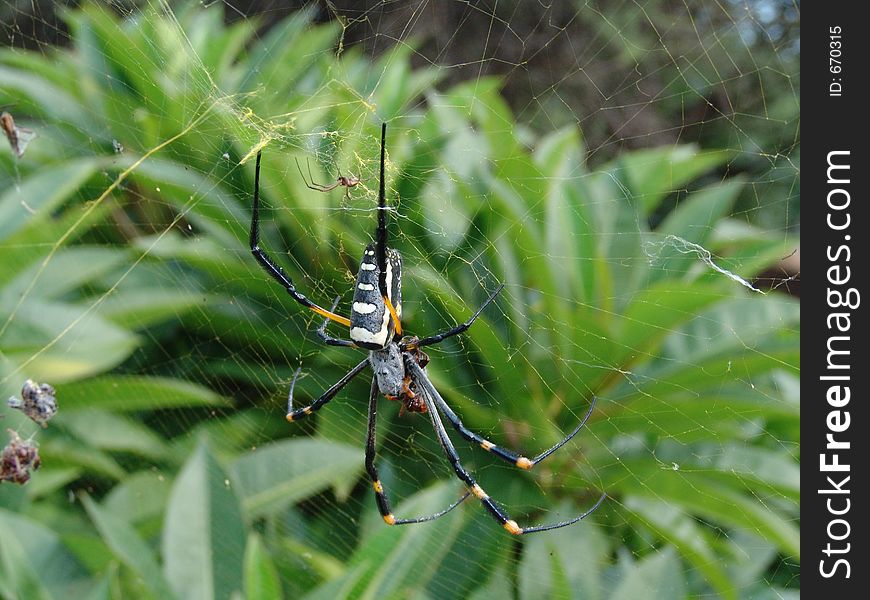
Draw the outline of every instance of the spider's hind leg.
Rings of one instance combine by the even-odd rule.
[[[445,509],[431,515],[407,519],[397,519],[392,512],[389,500],[385,489],[379,478],[378,472],[374,462],[376,451],[376,434],[377,402],[380,394],[376,378],[372,383],[368,413],[368,424],[365,455],[365,466],[372,483],[378,509],[385,523],[389,525],[399,525],[420,523],[434,520],[450,512],[467,498],[471,492],[467,492],[460,498]]]
[[[468,441],[478,444],[481,448],[522,469],[529,470],[537,464],[559,449],[576,435],[585,424],[593,412],[597,398],[593,397],[589,408],[580,422],[571,433],[551,447],[538,455],[530,459],[513,451],[499,446],[487,440],[466,427],[455,412],[448,405],[436,390],[436,394],[433,394],[434,401],[457,432]]]
[[[521,455],[513,451],[499,446],[480,436],[466,427],[458,416],[432,386],[431,393],[432,399],[458,433],[467,440],[478,445],[485,450],[514,465],[519,468],[528,470],[570,441],[580,430],[591,415],[597,399],[593,396],[589,409],[581,421],[572,432],[550,448],[531,459]],[[467,321],[447,331],[420,339],[403,339],[402,350],[413,351],[423,346],[436,344],[448,338],[462,333],[469,329],[485,308],[492,303],[505,286],[501,284],[483,303]]]
[[[413,361],[406,361],[413,375],[421,383],[424,391],[422,395],[426,403],[432,424],[441,446],[452,466],[457,477],[464,482],[474,496],[483,504],[486,509],[502,526],[505,530],[514,535],[519,535],[561,528],[579,522],[599,507],[607,494],[602,494],[593,506],[583,513],[568,520],[550,524],[530,527],[520,527],[476,481],[472,475],[464,468],[441,420],[438,410],[442,405],[432,399],[438,397],[438,393],[425,374]],[[555,449],[550,449],[541,456],[544,458]]]

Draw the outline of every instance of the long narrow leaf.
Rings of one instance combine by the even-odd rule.
[[[242,591],[245,536],[240,504],[228,478],[204,445],[200,445],[190,457],[174,483],[167,508],[162,539],[163,571],[173,591],[178,597],[190,600],[229,599]]]

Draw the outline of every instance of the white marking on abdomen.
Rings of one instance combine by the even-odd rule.
[[[377,306],[373,304],[360,302],[355,302],[351,305],[354,311],[360,314],[370,314],[377,310]]]
[[[376,333],[373,333],[366,329],[361,327],[353,327],[350,331],[350,336],[352,340],[359,342],[373,343],[382,346],[386,343],[386,328]]]
[[[374,264],[370,263],[365,263],[365,262],[361,264],[361,269],[363,270],[372,271],[376,269],[378,267]]]
[[[366,291],[371,291],[375,290],[374,285],[366,283],[359,283],[357,288]]]

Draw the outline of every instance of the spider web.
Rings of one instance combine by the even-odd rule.
[[[41,574],[39,561],[22,559],[49,590],[143,585],[155,593],[155,579],[111,534],[115,517],[141,537],[171,590],[197,595],[172,564],[185,547],[206,544],[215,555],[215,590],[247,589],[254,571],[274,575],[286,597],[673,597],[713,595],[729,598],[798,596],[799,212],[798,5],[778,1],[707,3],[330,2],[297,4],[216,2],[183,4],[151,2],[76,7],[7,3],[2,8],[6,47],[0,56],[0,105],[36,135],[21,159],[0,152],[0,249],[7,257],[0,279],[0,392],[13,396],[27,377],[56,386],[60,412],[45,431],[8,409],[3,423],[40,443],[44,465],[24,490],[0,485],[0,526],[56,540],[68,570]],[[247,247],[255,154],[262,150],[263,246],[311,300],[348,315],[360,252],[375,235],[380,122],[388,122],[386,175],[391,245],[404,256],[403,325],[412,335],[429,336],[469,317],[501,282],[507,286],[467,334],[431,348],[430,378],[466,424],[492,441],[533,457],[571,430],[598,397],[595,412],[576,438],[528,474],[451,435],[464,463],[522,527],[566,520],[590,508],[603,491],[609,497],[586,521],[558,531],[513,539],[471,498],[437,522],[399,529],[382,525],[362,465],[370,371],[363,373],[312,419],[289,425],[282,418],[295,369],[297,406],[317,397],[364,356],[358,351],[324,347],[314,334],[321,320],[298,305],[258,268]],[[396,404],[380,400],[377,467],[399,518],[436,512],[463,493],[424,415],[400,415]],[[305,178],[329,185],[340,175],[359,177],[359,185],[323,193],[306,188]],[[186,498],[198,469],[224,485]],[[0,544],[10,590],[13,548]],[[206,542],[194,522],[210,516],[214,524]],[[87,559],[88,544],[98,544],[106,557]]]

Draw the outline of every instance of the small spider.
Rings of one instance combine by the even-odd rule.
[[[22,157],[29,142],[36,137],[36,133],[32,130],[25,128],[16,126],[13,118],[10,113],[3,111],[0,115],[0,125],[13,151],[19,159]]]
[[[41,463],[36,444],[30,440],[22,440],[16,431],[8,429],[11,438],[9,442],[0,453],[0,482],[7,481],[23,485],[30,479],[31,471],[39,468]]]
[[[43,427],[47,427],[47,423],[56,413],[58,409],[55,389],[47,383],[38,384],[27,378],[22,388],[21,399],[11,396],[7,401],[8,406],[20,410],[32,420]]]
[[[310,183],[305,177],[297,158],[296,164],[303,181],[308,188],[315,191],[324,192],[328,192],[340,186],[345,187],[345,196],[349,199],[350,188],[354,187],[359,184],[361,180],[353,175],[347,176],[343,176],[339,173],[338,177],[334,183],[327,185],[316,183],[311,172],[310,163],[307,163],[309,174]]]
[[[403,336],[401,291],[402,275],[402,259],[399,252],[387,246],[387,210],[385,196],[385,146],[386,124],[382,124],[381,141],[378,223],[375,240],[364,249],[355,286],[350,319],[335,313],[339,298],[335,299],[330,310],[322,308],[297,291],[292,281],[259,246],[259,179],[261,153],[257,154],[250,235],[250,250],[267,274],[281,284],[296,302],[326,318],[316,333],[326,345],[368,350],[368,355],[312,403],[301,408],[293,409],[293,389],[300,370],[294,376],[289,395],[286,419],[293,422],[311,415],[327,404],[355,377],[369,365],[374,373],[369,396],[367,436],[365,450],[365,468],[371,480],[380,514],[388,525],[399,525],[431,521],[447,513],[472,494],[481,502],[489,513],[508,532],[517,535],[556,529],[578,522],[597,508],[606,496],[602,495],[589,510],[569,520],[540,526],[520,527],[484,490],[464,467],[442,421],[442,414],[460,436],[520,469],[529,470],[560,448],[576,435],[591,415],[595,402],[594,397],[584,417],[571,433],[553,446],[531,459],[492,443],[466,427],[433,385],[425,371],[429,358],[421,349],[466,331],[504,287],[500,285],[467,321],[441,333],[427,337]],[[440,444],[455,473],[468,490],[461,498],[440,512],[422,517],[399,519],[392,512],[385,488],[380,480],[375,463],[377,404],[380,395],[401,403],[403,411],[428,414]],[[330,337],[325,331],[330,320],[349,328],[349,340]]]

